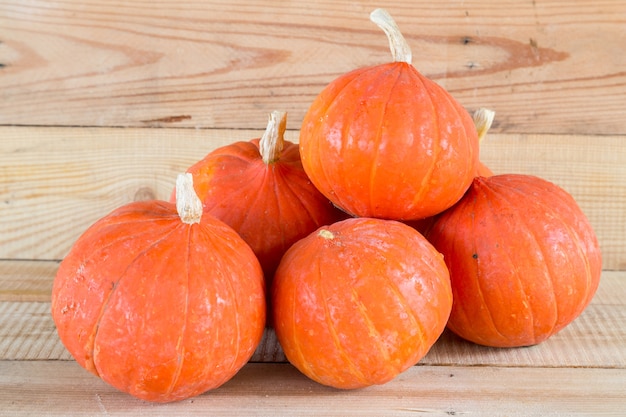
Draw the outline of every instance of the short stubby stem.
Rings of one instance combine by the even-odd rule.
[[[476,129],[478,136],[479,143],[483,139],[490,128],[493,122],[495,116],[495,112],[491,110],[484,108],[478,108],[473,115],[473,119]]]
[[[319,236],[324,239],[329,240],[330,240],[334,239],[335,235],[329,230],[325,229],[321,229],[318,233],[318,237]]]

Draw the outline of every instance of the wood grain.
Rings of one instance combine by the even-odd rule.
[[[390,61],[386,37],[369,20],[369,13],[381,3],[369,1],[342,2],[276,1],[211,2],[192,0],[184,2],[160,1],[157,7],[144,0],[118,2],[68,0],[61,2],[5,0],[0,5],[0,125],[111,126],[170,126],[224,128],[264,128],[266,114],[275,109],[288,111],[296,128],[313,98],[335,77],[356,68]],[[622,1],[533,0],[527,2],[490,0],[431,2],[386,1],[384,6],[394,15],[414,51],[414,64],[419,70],[445,87],[470,111],[483,105],[499,112],[494,131],[512,133],[597,134],[626,135],[626,60],[623,50],[626,3]]]
[[[211,150],[237,140],[247,140],[261,136],[261,130],[101,128],[0,127],[0,221],[0,259],[61,259],[81,233],[92,223],[115,208],[134,200],[152,198],[169,199],[176,176]],[[626,137],[612,136],[490,134],[483,142],[481,151],[483,160],[497,173],[515,172],[537,175],[554,182],[571,193],[589,218],[600,240],[605,269],[624,270],[626,266],[626,150],[623,144]],[[298,141],[298,131],[287,131],[287,140]]]
[[[0,260],[0,302],[4,301],[19,302],[27,301],[36,302],[49,302],[52,286],[52,282],[58,268],[58,262],[52,261],[26,261]]]
[[[601,242],[604,269],[599,290],[589,307],[573,323],[541,345],[518,349],[498,349],[476,346],[446,332],[421,362],[388,384],[355,391],[338,391],[313,383],[287,363],[273,331],[268,330],[250,362],[226,385],[193,399],[165,406],[145,403],[119,392],[78,366],[60,342],[49,311],[52,282],[60,260],[87,226],[113,209],[135,200],[169,197],[177,174],[218,146],[259,137],[272,109],[289,112],[287,139],[297,142],[299,126],[310,102],[328,82],[351,69],[390,61],[387,40],[367,17],[381,3],[368,0],[345,2],[290,0],[247,1],[99,0],[6,0],[0,1],[0,416],[168,415],[349,416],[461,415],[512,416],[623,416],[626,385],[626,63],[623,44],[626,2],[567,0],[384,1],[413,48],[414,66],[449,90],[470,111],[483,106],[496,110],[496,121],[481,150],[481,159],[497,173],[517,172],[538,175],[559,184],[574,196],[590,220]]]
[[[191,399],[164,405],[145,403],[116,390],[82,369],[74,362],[45,361],[37,362],[0,361],[0,402],[4,416],[41,416],[62,415],[85,416],[102,415],[131,416],[143,415],[158,416],[290,416],[431,416],[475,415],[480,416],[621,416],[626,375],[621,369],[468,367],[460,366],[415,366],[388,384],[351,391],[341,391],[318,385],[305,377],[288,364],[248,364],[232,379],[221,387]]]

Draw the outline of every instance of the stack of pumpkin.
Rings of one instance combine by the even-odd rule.
[[[588,305],[598,285],[602,262],[596,238],[583,213],[569,194],[549,181],[526,175],[493,175],[479,160],[479,139],[489,127],[489,112],[481,111],[474,120],[449,93],[412,67],[410,50],[391,17],[380,8],[370,16],[387,34],[395,61],[391,63],[355,70],[331,82],[313,102],[301,126],[299,145],[284,140],[285,113],[272,112],[264,137],[216,149],[178,178],[173,202],[135,202],[116,210],[85,231],[61,264],[53,286],[52,312],[61,340],[79,364],[119,389],[149,401],[167,402],[192,397],[227,382],[248,361],[260,341],[266,324],[273,327],[288,360],[308,377],[328,386],[347,389],[385,383],[419,361],[447,328],[469,341],[489,346],[510,347],[538,344],[567,325]]]

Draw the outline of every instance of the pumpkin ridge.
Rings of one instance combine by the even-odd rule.
[[[374,140],[375,150],[371,160],[369,180],[369,203],[371,212],[375,212],[378,210],[375,210],[377,205],[375,201],[378,197],[376,191],[376,174],[378,166],[377,162],[380,156],[381,147],[381,143],[383,140],[383,129],[387,116],[386,114],[391,97],[393,97],[395,88],[401,78],[404,67],[401,62],[396,65],[390,64],[390,71],[383,71],[384,77],[385,78],[389,77],[392,69],[397,73],[396,78],[393,83],[388,89],[387,94],[387,100],[384,101],[384,105],[380,113],[380,117]]]
[[[273,168],[264,164],[264,167],[257,171],[256,175],[248,181],[250,183],[257,182],[257,178],[261,177],[258,181],[258,186],[254,188],[254,194],[248,192],[245,196],[251,196],[252,198],[249,203],[248,207],[253,208],[260,206],[259,202],[266,198],[266,193],[269,187],[266,185],[269,183],[274,183],[271,180],[272,173],[268,171]],[[247,230],[247,224],[251,221],[258,221],[254,216],[249,216],[247,212],[243,217],[237,229],[238,230]],[[230,201],[235,198],[234,193]],[[248,241],[249,237],[245,237],[246,242]],[[244,191],[250,191],[248,188]],[[274,192],[274,193],[276,197],[276,192]]]
[[[586,288],[585,294],[589,294],[591,286],[590,283],[592,275],[589,257],[585,256],[585,251],[581,245],[581,240],[578,233],[566,222],[561,217],[553,205],[543,203],[534,199],[527,199],[532,203],[551,215],[552,221],[558,221],[561,228],[567,231],[569,241],[575,245],[578,258],[583,261],[585,266]],[[555,321],[552,326],[552,329],[562,328],[561,320],[562,313],[559,309],[561,303],[555,302],[553,303],[556,310]],[[529,197],[514,187],[507,185],[510,191],[523,197]],[[580,314],[588,302],[580,304],[576,315]],[[552,293],[555,300],[558,298],[554,289],[554,284],[550,278],[550,283],[552,287]],[[543,245],[538,245],[541,250],[542,258],[546,258],[544,251],[546,250]],[[554,193],[554,190],[549,191]],[[533,238],[536,239],[533,233]]]
[[[520,290],[523,294],[525,310],[529,315],[528,319],[525,319],[529,324],[532,331],[532,339],[538,343],[535,319],[537,315],[531,302],[528,296],[527,285],[510,256],[508,251],[503,251],[515,271],[515,278],[517,279]],[[524,219],[516,210],[510,210],[507,212],[515,218],[514,223],[523,225],[525,238],[526,242],[531,243],[535,252],[541,256],[540,263],[545,263],[544,260],[547,259],[542,246],[534,233],[530,232],[531,229],[528,224]],[[506,193],[496,191],[490,187],[488,181],[478,180],[476,182],[482,185],[481,190],[485,193],[490,192],[497,195],[497,197],[502,199],[507,207],[515,207],[516,204],[512,201]],[[520,199],[529,200],[536,203],[534,199],[528,198],[528,195],[512,187],[507,187],[511,193],[518,194]],[[552,288],[551,295],[553,299],[556,299],[556,295],[551,277],[544,272],[542,275],[543,279]],[[555,301],[549,304],[555,308],[554,319],[550,327],[554,329],[558,320],[559,315],[558,308],[558,303]],[[496,228],[496,233],[500,234],[502,229]],[[486,198],[487,202],[492,199]]]
[[[486,307],[486,316],[482,319],[488,321],[493,332],[495,332],[498,336],[504,340],[508,340],[507,336],[501,332],[497,325],[495,319],[487,301],[489,297],[484,296],[487,292],[484,288],[484,283],[480,272],[480,268],[476,267],[476,271],[475,284],[477,292],[477,296],[480,298],[480,302]],[[474,215],[476,211],[476,197],[470,199],[471,203],[467,209],[471,214],[472,222],[472,226],[471,230],[473,231],[475,227],[474,219]],[[466,325],[471,326],[472,319],[463,307],[463,303],[456,302],[454,306],[454,309],[461,307],[464,312],[463,315]],[[472,253],[477,254],[478,258],[480,261],[481,255],[478,251],[478,246],[475,239],[472,239],[472,244],[473,248]],[[462,227],[453,227],[449,224],[446,229],[454,231],[450,238],[457,235],[456,231],[462,230]],[[480,191],[473,188],[470,189],[470,193],[477,193]],[[491,211],[493,208],[490,201],[487,201],[487,205]],[[461,214],[460,216],[456,216],[457,224],[461,222]],[[453,324],[448,326],[454,331],[456,327]],[[464,233],[461,239],[465,240],[466,237]],[[470,233],[469,236],[475,236],[475,233]],[[497,227],[495,230],[499,230]]]
[[[298,197],[294,199],[288,199],[287,201],[291,202],[296,201],[298,204],[298,208],[306,212],[309,217],[313,219],[317,219],[317,213],[310,208],[309,205],[304,204],[301,198],[300,199],[301,194],[297,193],[292,182],[284,180],[284,175],[283,177],[282,172],[278,172],[277,175],[281,181],[284,186],[283,188],[289,192],[293,196]],[[278,190],[276,184],[275,189],[275,193],[278,198]],[[279,181],[275,181],[275,185],[276,183]]]
[[[407,301],[405,296],[401,292],[398,287],[392,279],[385,275],[384,277],[383,277],[388,284],[387,284],[392,291],[395,295],[397,300],[408,314],[410,316],[412,324],[419,329],[419,337],[422,347],[427,345],[425,336],[426,332],[424,327],[417,319],[415,312],[411,307]],[[398,372],[402,370],[401,368],[398,368]],[[385,358],[389,357],[388,352]],[[419,351],[421,352],[421,347]]]
[[[470,160],[475,158],[476,162],[470,166],[476,173],[478,164],[478,156],[474,156],[474,149],[478,154],[480,150],[479,144],[480,144],[478,137],[479,132],[475,123],[471,116],[452,95],[443,95],[443,97],[446,101],[451,109],[456,113],[455,119],[461,121],[461,124],[464,135],[464,144],[468,151]],[[433,81],[432,86],[429,92],[436,88],[438,89],[442,87]],[[471,146],[470,142],[475,135],[477,146],[475,147]],[[469,130],[467,128],[468,126],[462,122],[465,118],[470,122],[471,126]],[[490,123],[489,125],[484,131],[483,136],[485,136],[491,125]],[[471,180],[467,187],[472,184],[471,183]],[[439,133],[442,129],[438,129]]]
[[[561,216],[554,216],[555,219],[558,219],[562,226],[567,230],[569,235],[574,238],[571,239],[577,248],[577,252],[582,260],[584,261],[587,279],[585,280],[586,284],[586,303],[581,305],[578,314],[580,314],[590,300],[589,293],[592,297],[595,291],[592,291],[592,287],[591,282],[593,274],[591,270],[590,257],[585,255],[587,250],[581,245],[583,241],[577,231],[576,232],[568,222],[563,221]],[[562,198],[566,197],[571,200],[571,202],[577,206],[576,201],[571,196],[561,193],[562,195],[558,203],[562,203]],[[552,214],[560,214],[555,211],[555,207],[550,205],[545,205],[545,209],[549,210]],[[572,210],[568,207],[563,208],[569,213]],[[586,223],[588,219],[584,219]]]
[[[301,194],[296,192],[295,184],[291,182],[284,179],[284,175],[282,175],[282,169],[275,173],[276,178],[274,182],[274,190],[277,200],[279,196],[278,189],[278,180],[284,186],[280,188],[282,192],[288,191],[291,195],[297,197],[293,199],[284,199],[281,201],[297,202],[298,210],[306,212],[309,218],[315,220],[315,223],[319,224],[321,222],[317,215],[318,213],[311,209],[310,205],[304,204],[303,199],[299,197],[303,194]],[[283,245],[285,244],[284,239],[284,234],[280,234],[283,238]],[[280,204],[279,209],[278,218],[280,218]]]
[[[497,322],[494,317],[490,304],[486,301],[492,297],[485,297],[483,289],[484,281],[477,276],[478,287],[480,290],[481,298],[487,307],[486,310],[490,318],[493,330],[504,340],[508,342],[511,340],[511,336],[516,337],[506,332],[503,333],[497,324]],[[524,299],[528,300],[524,286],[517,267],[509,255],[508,251],[503,251],[509,264],[515,272],[514,278],[515,277],[524,295]],[[482,200],[487,202],[488,206],[493,213],[494,208],[491,203],[491,198],[486,197]],[[488,191],[494,192],[488,186],[487,189],[481,187],[477,191],[482,192],[483,195],[487,195]],[[492,229],[494,234],[501,236],[501,228],[496,227]],[[532,310],[528,301],[526,304],[526,310],[530,312],[532,317]],[[516,220],[514,223],[520,220],[516,214],[518,213],[510,213],[516,216]],[[476,180],[480,184],[484,184],[484,181],[480,180]],[[494,238],[494,241],[499,241],[503,240],[499,238]],[[491,214],[490,218],[498,218]],[[478,254],[478,259],[480,259],[481,254]],[[534,325],[533,328],[533,340],[534,338]],[[474,253],[478,253],[477,249]],[[533,324],[531,319],[531,325]]]
[[[177,367],[174,373],[171,384],[166,391],[166,395],[170,395],[175,389],[183,369],[185,353],[185,344],[184,346],[185,334],[188,328],[189,312],[189,297],[191,262],[190,263],[191,251],[191,239],[192,225],[190,224],[187,230],[185,265],[185,274],[187,278],[184,308],[184,321],[176,348],[177,352]]]
[[[219,289],[227,289],[229,294],[227,297],[233,304],[238,305],[237,299],[235,296],[236,292],[233,288],[231,277],[225,274],[224,270],[232,270],[227,263],[225,268],[223,259],[231,259],[230,255],[223,255],[221,256],[211,256],[211,270],[209,270],[203,265],[202,271],[207,274],[210,274],[211,282],[213,286],[211,303],[219,304],[217,300],[221,296],[215,296]],[[217,244],[215,240],[213,231],[208,228],[204,227],[196,230],[190,239],[190,242],[196,242],[190,246],[190,252],[193,246],[200,246],[209,250],[212,255],[218,247],[222,252],[226,248],[232,252],[237,252],[230,244],[224,246],[224,241]],[[213,388],[220,386],[231,377],[227,376],[235,370],[235,365],[240,354],[241,327],[238,312],[239,308],[233,308],[234,313],[236,333],[236,339],[234,343],[234,351],[232,355],[232,359],[229,364],[223,363],[225,369],[229,370],[225,374],[225,379],[214,379]],[[213,343],[220,342],[221,338],[219,326],[216,331]],[[215,348],[215,345],[205,347],[206,349]],[[214,304],[211,306],[211,313],[215,308]],[[201,239],[202,243],[198,243]]]
[[[381,91],[380,85],[387,85],[379,80],[384,80],[399,67],[400,74],[403,67],[408,64],[400,62],[393,63],[379,65],[363,68],[353,80],[366,84],[360,79],[366,77],[369,82],[365,85],[372,86],[376,86],[376,91]],[[350,137],[353,126],[353,121],[357,117],[346,117],[346,113],[352,115],[357,114],[361,111],[360,102],[364,101],[361,94],[358,101],[351,97],[348,101],[351,105],[346,107],[345,98],[343,102],[339,96],[330,104],[329,109],[336,106],[340,106],[344,107],[341,112],[344,118],[347,122],[343,124],[341,135],[342,138]],[[385,117],[382,113],[379,122],[379,127],[376,131],[376,138],[368,137],[371,142],[373,138],[376,146],[376,158],[366,157],[371,160],[369,178],[369,207],[376,206],[374,202],[376,195],[372,192],[376,169],[375,162],[380,151],[380,146],[382,131],[380,127],[384,124]],[[334,194],[339,206],[348,208],[355,205],[349,203],[345,203],[344,196],[344,192],[339,192]],[[386,87],[388,97],[392,97],[392,88]],[[384,104],[386,109],[389,100]],[[362,131],[357,133],[362,136]],[[346,176],[342,173],[341,177]],[[344,183],[341,187],[345,187]],[[331,188],[335,191],[335,187]],[[357,184],[360,184],[360,179]],[[354,184],[349,185],[354,186]]]
[[[142,232],[135,234],[131,237],[127,236],[123,236],[112,238],[108,237],[111,234],[116,235],[118,229],[127,227],[128,224],[145,223],[152,223],[148,220],[135,222],[131,220],[113,224],[108,224],[98,229],[97,234],[101,236],[107,236],[107,240],[105,244],[98,246],[97,250],[91,253],[90,255],[83,258],[83,263],[88,261],[105,249],[108,249],[117,245],[122,244],[123,241],[131,241],[140,238],[142,238],[149,234],[153,233],[153,228],[145,228]],[[173,229],[179,226],[174,224],[170,226]],[[171,220],[165,220],[163,222],[170,224]],[[173,215],[172,218],[178,218],[178,215]],[[155,242],[160,240],[160,238],[155,240]]]
[[[463,240],[467,242],[470,239],[464,239],[465,236],[457,237],[459,235],[458,231],[462,229],[458,225],[460,222],[460,215],[452,218],[457,221],[452,223],[450,216],[444,216],[437,220],[436,224],[438,229],[445,230],[447,235],[448,234],[451,241],[459,241]],[[452,285],[453,299],[453,305],[452,310],[461,311],[460,315],[463,317],[465,326],[469,320],[469,315],[464,307],[464,303],[454,302],[454,288]],[[455,274],[454,265],[449,262],[446,262],[450,275],[451,281],[452,283],[452,278]],[[472,238],[472,253],[476,253],[476,242]],[[472,214],[472,231],[474,228],[474,217],[473,215],[474,211],[469,208],[468,209]],[[484,297],[481,291],[480,294],[481,301],[485,304]],[[448,322],[447,327],[454,331],[454,327]],[[479,276],[478,271],[478,267],[477,270],[477,277]]]
[[[242,326],[241,319],[238,313],[240,310],[239,306],[241,303],[237,296],[237,292],[234,288],[232,279],[228,276],[224,276],[224,268],[219,268],[221,281],[225,283],[230,295],[230,300],[237,308],[232,309],[236,330],[236,334],[234,344],[234,351],[232,357],[232,361],[229,366],[229,369],[234,370],[241,350],[241,338],[242,340],[241,332]],[[203,230],[203,238],[209,242],[211,247],[216,247],[214,239],[212,239],[210,231],[206,230]],[[226,248],[237,255],[238,249],[229,244],[219,246],[220,251],[224,251]],[[232,256],[218,256],[213,262],[217,261],[218,265],[223,265],[224,259],[230,259]],[[263,281],[262,285],[263,291],[265,291],[265,284]],[[226,268],[229,270],[232,268]]]
[[[321,182],[327,185],[330,193],[334,195],[333,199],[337,201],[339,206],[344,207],[351,207],[344,199],[344,193],[338,192],[332,181],[330,181],[328,171],[329,165],[320,159],[320,155],[326,154],[321,149],[323,145],[327,144],[326,136],[319,133],[322,124],[316,122],[307,136],[324,138],[324,140],[316,140],[316,150],[301,153],[307,159],[314,151],[316,163],[319,168],[313,178],[315,184]],[[345,81],[340,87],[335,89],[333,98],[324,97],[326,105],[316,110],[315,115],[327,115],[337,106],[346,106],[346,102],[353,104],[354,100],[349,100],[343,96],[349,94],[345,91],[351,89],[351,85],[358,81],[358,79],[363,74],[379,70],[379,66],[371,66],[357,69],[356,69],[342,76],[337,80],[333,81],[333,86],[338,80]],[[341,130],[341,138],[347,137],[346,132],[350,131],[351,123],[343,123]],[[353,115],[357,110],[351,106],[349,110]],[[346,115],[348,109],[344,108],[340,113]],[[319,178],[319,174],[323,174],[323,178]],[[303,165],[306,173],[306,167],[304,163]],[[317,187],[322,189],[327,187]],[[343,139],[341,141],[343,148]],[[326,195],[328,199],[331,196]],[[308,115],[304,116],[308,119]]]
[[[297,341],[291,345],[295,350],[299,360],[291,360],[292,363],[297,363],[299,367],[303,367],[307,373],[312,375],[316,375],[312,368],[307,360],[305,360],[305,356],[302,350],[302,344]],[[291,317],[297,317],[298,307],[297,299],[298,289],[297,285],[292,285],[291,288],[293,296],[292,298],[293,302],[291,306]],[[298,329],[298,325],[297,320],[293,319],[291,323],[291,334],[295,335],[299,335]],[[286,357],[288,352],[285,352]],[[319,269],[319,263],[318,266],[318,271]]]
[[[318,286],[321,297],[321,304],[324,311],[325,320],[327,324],[329,332],[329,335],[333,341],[335,346],[343,360],[348,366],[351,372],[351,375],[362,383],[367,384],[367,380],[361,371],[357,368],[355,364],[347,353],[340,340],[339,339],[337,330],[331,317],[327,301],[326,292],[323,284],[324,280],[322,272],[318,265],[318,272],[317,276],[318,280]]]
[[[131,223],[133,219],[111,225],[106,222],[107,216],[95,223],[85,231],[83,235],[75,245],[82,252],[87,250],[81,246],[85,246],[84,242],[95,239],[107,241],[100,245],[86,256],[81,256],[78,261],[80,269],[92,262],[93,259],[102,256],[103,251],[118,247],[136,239],[144,239],[146,235],[155,236],[154,228],[146,228],[141,233],[133,235],[132,238],[125,236],[118,237],[118,230],[125,228]],[[86,332],[85,339],[85,343],[80,347],[80,351],[85,355],[83,367],[98,376],[101,376],[94,364],[94,342],[96,337],[98,324],[102,314],[102,309],[98,314],[94,316],[90,331]],[[108,299],[120,278],[116,277],[113,284],[107,292],[103,288],[102,295],[103,300]],[[135,213],[126,210],[124,218],[126,218]],[[177,214],[172,214],[171,219],[177,218]],[[167,227],[159,224],[157,228]],[[126,271],[121,271],[119,275],[123,275]],[[58,290],[63,293],[67,289]],[[111,240],[110,236],[117,236]]]
[[[433,154],[426,172],[421,178],[420,185],[411,203],[413,207],[421,205],[419,203],[424,201],[424,195],[430,189],[427,185],[431,178],[436,166],[440,154],[441,154],[439,120],[440,120],[436,107],[432,92],[428,85],[429,81],[422,76],[416,71],[412,74],[422,86],[422,90],[427,92],[428,101],[430,105],[431,120],[436,121],[434,124],[437,128],[432,130],[436,132],[436,137],[432,138],[434,145],[432,149]]]
[[[174,218],[179,218],[176,212],[171,210],[170,203],[158,201],[151,200],[147,201],[135,201],[112,211],[92,225],[102,224],[106,219],[105,228],[119,227],[123,227],[128,224],[164,222],[168,223]],[[159,205],[158,209],[153,209],[155,204]]]
[[[373,334],[377,336],[373,338],[376,343],[379,352],[383,358],[384,362],[389,362],[391,355],[389,349],[387,349],[381,341],[382,337],[381,333],[375,325],[374,321],[370,318],[367,307],[363,303],[359,293],[358,293],[354,287],[350,289],[358,311],[366,325],[368,330],[369,334]]]
[[[215,149],[205,156],[202,160],[210,159],[215,159],[220,160],[227,159],[231,159],[241,164],[246,164],[253,159],[261,158],[259,142],[260,138],[247,141],[242,140],[231,143]],[[220,164],[215,164],[217,166],[229,165],[234,162],[227,162]],[[206,164],[209,165],[214,165],[212,164]]]
[[[92,368],[99,377],[100,373],[96,364],[95,352],[96,348],[96,341],[98,337],[98,332],[102,319],[107,311],[109,302],[118,287],[121,280],[125,278],[127,272],[141,256],[153,249],[156,245],[162,242],[178,230],[178,229],[183,223],[173,225],[172,229],[163,234],[161,238],[152,243],[137,254],[133,259],[129,261],[125,269],[121,272],[119,277],[115,280],[107,296],[104,297],[100,311],[94,325],[91,335],[89,336],[89,340],[91,340],[90,357]],[[132,240],[137,239],[133,235]]]
[[[398,300],[403,306],[405,311],[410,312],[412,322],[420,328],[420,339],[425,343],[424,334],[425,336],[424,328],[420,324],[414,312],[394,281],[390,277],[383,273],[383,277],[390,287]],[[382,252],[380,247],[367,239],[360,239],[360,244],[365,247],[369,247],[376,252]],[[395,258],[386,254],[382,254],[382,256],[386,262],[394,261]],[[390,241],[396,236],[391,233],[385,228]],[[368,229],[365,233],[371,232]],[[399,262],[395,263],[399,265]]]
[[[205,212],[210,212],[214,209],[224,206],[233,206],[240,200],[250,195],[249,191],[249,187],[244,188],[243,185],[257,182],[258,177],[265,174],[264,170],[268,169],[268,165],[264,164],[260,159],[253,162],[241,160],[245,163],[247,167],[243,173],[238,172],[228,175],[222,175],[220,178],[220,187],[215,187],[218,189],[223,187],[223,184],[229,183],[231,178],[239,179],[245,177],[249,179],[245,182],[237,181],[238,186],[232,188],[227,192],[222,193],[219,199],[209,198],[205,197],[202,199]],[[256,187],[257,193],[260,192],[262,187]],[[249,177],[248,172],[254,173],[254,176]],[[236,210],[231,210],[229,213],[236,214]],[[206,203],[212,203],[210,206]],[[230,220],[226,223],[230,224]],[[222,216],[219,217],[223,220]]]
[[[371,318],[368,312],[367,306],[364,305],[359,294],[354,287],[351,292],[355,300],[356,307],[367,327],[369,334],[374,334],[373,339],[384,362],[388,364],[394,363],[391,358],[392,354],[382,341],[383,338],[381,333],[376,326],[374,321]],[[416,319],[413,310],[407,307],[406,299],[400,294],[398,289],[395,285],[389,278],[385,276],[385,280],[387,281],[403,307],[410,312],[412,321],[416,324]],[[425,340],[423,328],[419,323],[417,326],[420,330],[420,338],[423,344]],[[394,368],[394,373],[399,373],[403,371],[402,363],[397,363],[398,366]],[[385,374],[390,374],[387,370]]]
[[[414,326],[420,329],[420,333],[419,337],[423,347],[424,346],[428,346],[428,340],[425,338],[428,333],[422,323],[418,318],[415,312],[399,288],[396,282],[386,275],[385,280],[387,281],[390,288],[392,289],[398,300],[403,306],[405,311],[409,313]],[[423,265],[427,266],[429,270],[433,273],[433,276],[437,276],[434,266],[429,263],[424,262]],[[386,262],[395,260],[394,256],[385,257]],[[387,230],[388,235],[393,238],[394,234],[393,234]],[[445,318],[446,322],[447,318]]]

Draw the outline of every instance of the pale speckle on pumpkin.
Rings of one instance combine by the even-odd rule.
[[[332,127],[328,132],[325,138],[328,143],[332,149],[336,151],[337,153],[341,152],[342,148],[342,131],[340,127]]]

